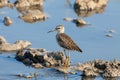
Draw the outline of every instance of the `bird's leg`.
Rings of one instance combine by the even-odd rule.
[[[65,63],[63,65],[65,68],[66,64],[66,51],[63,47],[63,53],[64,51],[65,58],[63,63]]]
[[[68,56],[70,59],[70,51],[68,49]]]
[[[68,50],[67,62],[67,65],[69,68],[70,64],[70,51]]]
[[[69,67],[70,65],[70,54],[67,56],[66,54],[65,62],[64,63],[64,67]],[[68,52],[69,52],[69,51],[68,50]]]
[[[68,57],[66,53],[66,51],[67,50],[63,49],[65,56],[64,65],[62,66],[67,67],[68,61]]]
[[[66,51],[67,50],[63,49],[65,56],[66,58],[67,56]]]

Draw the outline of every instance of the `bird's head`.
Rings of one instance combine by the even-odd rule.
[[[64,29],[65,30],[63,25],[57,25],[55,29],[49,31],[48,33],[56,31],[59,33],[64,33]]]

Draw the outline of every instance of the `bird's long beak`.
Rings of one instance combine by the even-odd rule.
[[[53,32],[57,30],[55,29],[48,31],[47,33]]]

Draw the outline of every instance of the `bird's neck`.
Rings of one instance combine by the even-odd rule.
[[[61,30],[57,32],[59,33],[57,34],[64,33],[64,30]]]

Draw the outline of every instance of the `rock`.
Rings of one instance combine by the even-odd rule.
[[[67,18],[64,18],[65,21],[70,21],[75,23],[76,24],[85,25],[86,23],[84,20],[80,19]]]
[[[29,5],[41,5],[42,7],[44,0],[29,0],[27,1],[31,4]]]
[[[47,18],[43,11],[42,7],[43,3],[43,0],[17,0],[15,3],[15,5],[16,7],[19,12],[19,18],[25,21],[26,22],[31,23],[39,21],[43,21]]]
[[[36,55],[35,57],[39,62],[43,64],[46,60],[47,62],[48,56],[47,54],[42,54],[40,55]]]
[[[28,48],[31,44],[29,41],[21,40],[19,40],[15,42],[12,44],[8,43],[4,37],[2,36],[0,36],[0,52],[7,52],[16,51]]]
[[[82,73],[83,76],[91,77],[95,77],[101,75],[96,71],[98,70],[94,70],[96,69],[90,67],[86,67],[83,71],[83,75]]]
[[[50,68],[52,66],[51,63],[47,62],[44,62],[43,65],[44,66],[48,68]]]
[[[25,60],[24,58],[22,62],[27,66],[33,65],[31,64],[34,62],[31,62],[33,61],[28,58],[25,58]]]
[[[112,29],[109,29],[104,32],[106,32],[105,36],[108,37],[113,37],[113,34],[116,33],[116,30]]]
[[[120,70],[116,69],[118,68],[107,67],[104,71],[105,72],[101,75],[104,77],[116,77],[120,76]]]
[[[100,70],[105,70],[106,66],[106,63],[109,63],[107,61],[101,60],[94,60],[94,67]]]
[[[44,13],[39,10],[31,10],[29,11],[25,14],[20,16],[18,16],[26,22],[30,22],[29,23],[40,21],[44,21],[46,17]]]
[[[41,5],[42,7],[43,3],[43,0],[18,0],[15,2],[15,6],[18,8],[19,7],[26,7],[34,5]]]
[[[8,26],[12,24],[12,21],[10,17],[9,16],[5,16],[7,17],[4,17],[4,23],[7,27]]]
[[[66,57],[64,53],[62,52],[49,52],[48,55],[48,57],[50,57],[54,58],[57,62],[58,64],[55,65],[57,66],[64,66],[66,62],[65,62],[67,58]],[[56,63],[56,62],[55,61],[55,63]],[[68,61],[68,63],[69,63],[69,62]]]
[[[38,73],[36,72],[34,73],[22,73],[24,74],[21,73],[14,76],[16,76],[22,78],[28,78],[26,79],[30,78],[34,78],[38,76]]]
[[[33,63],[32,66],[33,67],[37,69],[42,68],[44,67],[39,63],[35,63],[37,64]]]
[[[98,1],[94,0],[76,0],[74,6],[74,8],[76,8],[80,10],[94,10],[99,8],[103,8],[102,7],[107,5],[108,1],[109,0],[96,0]]]
[[[0,36],[0,45],[7,44],[7,43],[6,39],[2,36]]]
[[[83,20],[81,19],[74,19],[73,21],[76,25],[77,26],[83,27],[84,26],[88,24]]]
[[[95,13],[103,13],[106,6],[108,2],[108,0],[76,0],[74,4],[74,10],[77,14],[79,16],[83,17],[87,17],[93,15]]]
[[[62,52],[49,52],[47,51],[43,52],[44,49],[36,49],[32,48],[30,49],[26,49],[28,50],[23,53],[20,51],[18,51],[15,58],[16,58],[16,60],[20,61],[27,65],[35,67],[40,67],[38,66],[42,67],[40,66],[47,67],[55,67],[59,66],[68,67],[70,66],[70,59],[66,57],[64,53]],[[33,64],[35,65],[32,65]],[[36,65],[37,64],[39,65]]]
[[[24,54],[23,50],[19,50],[16,54],[17,54],[15,57],[15,59],[19,61],[23,61],[24,60],[24,56],[23,58]]]
[[[95,61],[90,61],[82,64],[78,64],[75,70],[79,70],[83,72],[83,74],[82,75],[91,77],[95,76],[94,77],[101,75],[103,76],[101,77],[119,77],[120,75],[120,62],[116,60],[112,61],[97,60],[93,60]]]
[[[104,36],[108,37],[113,37],[113,35],[109,33]]]
[[[72,21],[73,19],[74,18],[65,17],[67,18],[63,18],[63,20],[68,21]]]
[[[106,62],[106,67],[102,75],[104,77],[116,77],[120,76],[120,62],[116,60],[112,61],[111,61],[107,63]]]
[[[104,32],[112,33],[116,33],[116,30],[112,29],[109,29]]]
[[[82,19],[80,19],[70,18],[67,17],[62,20],[69,21],[75,23],[76,26],[82,28],[86,26],[91,26],[91,24],[89,24],[85,21]]]
[[[13,8],[14,6],[15,5],[11,2],[7,0],[0,0],[0,8],[6,7]]]
[[[8,1],[6,0],[0,0],[0,8],[2,8],[6,6],[7,6]]]
[[[20,15],[19,14],[19,18],[25,21],[26,22],[31,23],[39,21],[43,21],[47,18],[43,11],[42,7],[43,3],[43,0],[17,0],[15,3],[15,5],[17,9],[18,10]]]
[[[47,62],[45,63],[49,63],[51,66],[55,66],[57,63],[57,61],[52,57],[48,58],[43,59]]]
[[[39,48],[41,49],[37,48],[29,48],[26,50],[33,51],[37,52],[35,51],[40,52],[42,53],[47,51],[46,50],[45,48]],[[39,52],[39,54],[40,54],[40,53]]]
[[[9,0],[7,6],[10,8],[14,8],[14,4],[11,2]]]
[[[67,74],[75,74],[75,72],[72,72],[71,68],[69,67],[53,67],[53,69],[57,70],[62,73]]]
[[[65,18],[62,20],[69,21],[70,21],[76,24],[76,26],[81,26],[81,27],[85,25],[87,25],[87,23],[82,19],[77,19],[69,18]]]
[[[16,7],[16,8],[21,7],[25,7],[30,6],[30,2],[29,4],[28,0],[18,0],[14,3]]]

